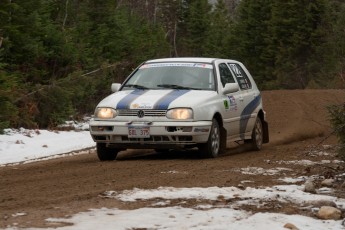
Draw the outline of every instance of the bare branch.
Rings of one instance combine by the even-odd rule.
[[[48,88],[56,86],[56,81],[49,85],[44,85],[40,87],[40,88],[25,95],[21,97],[16,99],[14,102],[15,103],[19,101],[36,93],[45,89],[46,88]],[[79,76],[86,76],[97,72],[101,70],[116,66],[120,63],[115,63],[110,65],[109,65],[105,67],[102,67],[92,71],[86,73]],[[59,79],[59,81],[57,83],[61,83],[65,78],[61,78],[63,79]]]
[[[177,21],[175,21],[174,30],[174,35],[173,40],[174,46],[175,56],[178,57],[177,49],[176,42],[177,27]]]
[[[62,29],[65,30],[65,25],[67,20],[68,14],[68,8],[69,0],[66,0],[65,7],[65,16],[63,22]]]

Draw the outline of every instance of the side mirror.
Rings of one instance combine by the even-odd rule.
[[[239,85],[236,83],[229,83],[225,84],[225,86],[223,90],[223,93],[226,94],[233,93],[239,91]]]
[[[119,91],[119,90],[121,86],[121,84],[119,83],[112,83],[111,87],[111,91],[115,93],[115,92]]]

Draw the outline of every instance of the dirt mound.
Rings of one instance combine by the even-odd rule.
[[[264,107],[267,113],[267,119],[269,123],[270,139],[271,144],[284,144],[315,137],[328,135],[332,132],[329,121],[329,115],[327,111],[327,106],[337,104],[341,104],[345,102],[345,90],[282,90],[278,91],[262,91]]]

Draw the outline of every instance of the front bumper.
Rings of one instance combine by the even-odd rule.
[[[100,121],[92,120],[90,123],[90,133],[94,141],[98,143],[106,143],[107,147],[120,148],[136,148],[140,149],[147,148],[183,148],[189,146],[191,147],[197,144],[207,142],[212,123],[211,121],[181,122],[128,122]],[[129,134],[129,127],[144,127],[149,128],[149,136],[143,137],[131,137]]]

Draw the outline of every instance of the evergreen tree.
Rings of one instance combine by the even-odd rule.
[[[206,55],[204,51],[205,50],[206,40],[211,21],[210,20],[211,5],[209,4],[207,0],[193,0],[189,1],[185,1],[185,6],[187,10],[186,15],[186,24],[187,38],[185,39],[186,45],[191,56],[202,56]]]
[[[79,1],[67,0],[63,1],[23,0],[13,1],[9,0],[0,5],[0,35],[1,41],[0,52],[1,78],[2,86],[0,93],[3,107],[13,111],[12,121],[6,114],[0,114],[0,122],[7,120],[3,125],[33,127],[38,125],[42,127],[53,126],[79,112],[92,111],[96,103],[110,91],[103,90],[108,88],[113,81],[121,81],[139,62],[150,58],[169,55],[169,47],[164,37],[164,32],[160,26],[152,25],[149,21],[139,17],[125,6],[111,0],[103,1]],[[11,90],[15,90],[16,96],[10,97],[4,97]],[[14,114],[21,114],[20,118]]]
[[[184,10],[182,1],[159,0],[156,12],[156,16],[157,20],[155,21],[155,25],[158,23],[162,25],[162,29],[164,30],[166,39],[170,45],[170,52],[169,57],[175,57],[180,55],[180,51],[183,56],[183,50],[179,47],[180,43],[179,37],[184,36],[185,30],[184,31],[185,26],[184,17]]]
[[[41,127],[54,126],[64,120],[82,113],[91,113],[98,101],[109,93],[109,85],[113,82],[121,82],[140,62],[151,58],[175,56],[208,56],[238,59],[247,65],[262,89],[289,88],[304,88],[345,87],[345,32],[343,26],[345,22],[345,2],[338,0],[297,1],[267,0],[227,0],[226,4],[231,6],[230,14],[224,0],[218,0],[216,4],[210,5],[208,0],[184,0],[180,1],[158,0],[145,0],[145,4],[138,0],[121,1],[107,0],[103,1],[79,0],[48,1],[44,0],[3,0],[0,5],[0,129],[4,127]],[[234,9],[239,2],[239,7]]]
[[[4,38],[1,49],[1,58],[4,63],[2,71],[2,75],[5,82],[9,83],[4,86],[14,83],[18,84],[16,89],[10,88],[10,90],[15,90],[14,94],[18,99],[13,99],[6,101],[14,104],[7,105],[20,114],[20,118],[13,116],[10,122],[15,125],[22,126],[34,126],[33,118],[37,113],[37,101],[25,98],[25,95],[33,89],[36,85],[48,82],[54,69],[50,58],[54,57],[54,47],[50,47],[49,40],[54,39],[56,34],[54,30],[54,25],[50,24],[49,15],[43,2],[39,1],[7,1],[1,8],[2,15],[1,26],[1,33]],[[12,119],[19,118],[16,120]]]
[[[274,74],[276,75],[278,87],[289,88],[305,88],[316,73],[315,66],[323,64],[312,58],[315,56],[317,47],[322,45],[322,34],[320,30],[320,26],[322,22],[322,17],[325,12],[325,0],[307,1],[299,1],[295,0],[287,1],[278,0],[273,2],[271,27],[272,39],[270,45],[277,50],[275,57],[275,69]]]
[[[275,80],[271,73],[274,68],[274,52],[267,50],[269,42],[268,39],[271,37],[269,25],[270,27],[272,8],[272,0],[244,0],[240,2],[237,16],[230,49],[234,54],[234,56],[246,64],[251,71],[257,82],[261,87],[265,88],[265,85],[270,81]]]
[[[219,57],[226,58],[230,56],[227,56],[232,54],[230,48],[228,48],[230,38],[231,34],[231,21],[229,13],[223,0],[218,0],[215,5],[210,15],[210,23],[209,27],[207,31],[204,52],[204,56],[215,57]]]
[[[237,50],[238,55],[248,66],[252,71],[256,77],[258,83],[263,89],[282,88],[306,88],[311,80],[321,71],[322,59],[325,55],[318,51],[324,46],[326,34],[321,27],[324,22],[327,5],[325,0],[309,1],[299,1],[295,0],[285,1],[277,0],[279,1],[263,0],[259,1],[249,0],[243,0],[240,5],[238,20],[235,31],[236,35],[235,43],[239,44]]]
[[[322,59],[318,62],[323,64],[320,66],[320,70],[315,78],[315,82],[318,88],[322,88],[326,87],[331,88],[345,88],[345,32],[344,28],[345,20],[345,3],[342,1],[331,1],[327,6],[326,12],[328,13],[324,15],[325,20],[322,24],[323,34],[324,34],[323,41],[324,41],[323,45],[318,47],[316,57]]]

